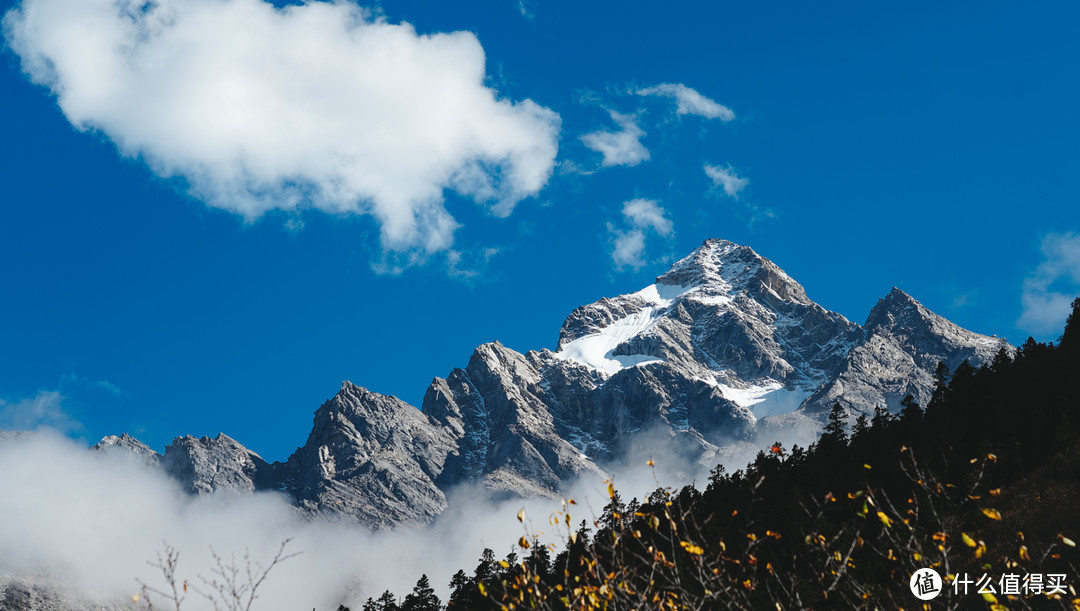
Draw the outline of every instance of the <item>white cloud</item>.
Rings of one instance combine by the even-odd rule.
[[[49,429],[62,433],[68,433],[81,430],[83,426],[65,411],[62,405],[64,398],[58,391],[40,391],[33,397],[11,402],[0,399],[0,430],[27,431]]]
[[[607,227],[612,237],[613,250],[612,259],[618,268],[629,267],[638,269],[647,263],[645,255],[647,233],[651,231],[662,237],[669,237],[674,231],[673,223],[665,215],[665,211],[655,200],[635,199],[624,203],[622,212],[625,222],[630,226],[626,229],[620,229],[610,222]]]
[[[651,228],[662,236],[667,236],[673,232],[673,223],[665,216],[665,211],[655,200],[641,199],[635,199],[624,203],[622,212],[624,216],[634,227],[645,229]]]
[[[712,119],[719,119],[724,122],[732,121],[736,116],[731,109],[708,98],[686,85],[673,83],[665,83],[651,87],[640,89],[636,93],[642,96],[660,96],[672,98],[676,101],[676,111],[678,115],[696,115]]]
[[[580,137],[581,141],[589,148],[602,154],[603,158],[602,165],[608,167],[621,165],[634,166],[650,158],[649,152],[642,144],[640,140],[646,134],[637,124],[634,116],[623,114],[609,110],[610,116],[621,129],[615,132],[601,130],[585,134]]]
[[[143,159],[158,176],[184,178],[191,194],[214,206],[254,219],[271,209],[317,208],[329,213],[370,214],[380,223],[382,247],[391,252],[435,252],[449,249],[458,224],[443,205],[443,190],[450,189],[486,205],[494,215],[507,216],[518,201],[538,192],[551,176],[561,121],[557,114],[529,100],[512,102],[485,86],[485,56],[478,39],[469,31],[419,35],[410,24],[392,24],[349,2],[308,2],[279,9],[262,0],[25,0],[3,18],[4,34],[32,80],[51,89],[67,119],[78,129],[108,135],[123,155]]]
[[[1042,242],[1041,249],[1044,256],[1043,262],[1024,280],[1021,298],[1022,313],[1016,324],[1020,328],[1033,334],[1043,336],[1060,332],[1071,309],[1071,302],[1080,292],[1080,234],[1067,233],[1063,234],[1048,234]]]
[[[776,218],[776,213],[771,209],[752,202],[740,199],[740,193],[749,183],[749,179],[739,176],[730,165],[722,167],[704,164],[704,173],[711,179],[714,188],[722,189],[725,195],[739,202],[735,212],[736,216],[752,227],[756,223],[762,220]]]
[[[515,515],[522,507],[536,527],[546,532],[542,543],[561,545],[566,535],[547,528],[548,517],[560,503],[546,498],[495,501],[482,487],[464,486],[450,493],[448,511],[430,527],[372,533],[361,527],[327,520],[302,519],[281,495],[265,493],[241,495],[222,493],[194,498],[183,493],[173,479],[119,453],[93,454],[65,439],[39,434],[0,445],[0,524],[19,526],[0,528],[0,574],[6,578],[51,579],[53,585],[98,601],[117,601],[108,608],[121,608],[138,591],[137,578],[159,589],[165,585],[159,571],[147,565],[166,541],[180,552],[177,579],[202,588],[198,576],[213,577],[210,546],[228,562],[234,554],[243,572],[243,554],[249,549],[252,560],[267,563],[282,540],[292,538],[288,550],[302,553],[276,567],[259,589],[257,607],[269,609],[336,609],[340,603],[358,610],[368,596],[376,597],[387,588],[400,597],[408,593],[423,572],[444,601],[452,574],[460,568],[471,572],[485,546],[493,549],[500,558],[524,532]],[[599,481],[582,480],[566,493],[579,501],[581,518],[595,518],[589,507],[600,508],[607,502],[606,486]],[[640,467],[638,475],[619,478],[619,490],[642,498],[655,487],[655,472]],[[183,609],[202,610],[211,606],[191,591]],[[658,447],[656,458],[667,455]]]
[[[474,252],[464,253],[458,250],[450,250],[446,252],[447,266],[447,271],[450,276],[468,280],[480,278],[490,280],[485,273],[492,259],[501,252],[499,248],[487,247]]]
[[[639,229],[632,229],[628,231],[619,230],[614,225],[609,223],[608,230],[613,235],[613,245],[612,258],[618,268],[629,266],[638,269],[647,263],[644,259],[645,243],[645,233]]]
[[[748,179],[738,176],[730,165],[722,167],[705,164],[704,171],[709,178],[713,181],[714,186],[721,187],[726,195],[738,200],[738,195],[749,183]]]

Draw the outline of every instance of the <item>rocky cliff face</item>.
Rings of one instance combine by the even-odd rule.
[[[863,328],[863,339],[851,351],[827,384],[821,387],[807,402],[805,410],[816,413],[826,412],[835,401],[863,412],[871,412],[875,406],[886,406],[892,411],[899,410],[901,400],[910,393],[920,405],[926,405],[932,393],[934,372],[939,362],[943,362],[952,371],[965,360],[976,366],[991,361],[999,350],[1010,352],[1014,349],[1003,339],[981,335],[965,330],[928,310],[913,298],[896,287],[873,308]]]
[[[442,425],[413,407],[393,397],[376,394],[345,381],[336,396],[326,402],[315,412],[314,425],[306,443],[280,469],[280,488],[289,493],[306,513],[358,521],[381,529],[397,524],[429,522],[446,507],[446,496],[436,483],[451,452],[458,452],[452,434]]]
[[[302,512],[357,521],[375,528],[430,521],[446,507],[446,493],[457,484],[477,483],[500,495],[555,495],[575,478],[600,475],[629,455],[639,459],[645,445],[659,441],[706,466],[733,443],[771,441],[777,430],[796,422],[818,427],[832,403],[839,402],[852,412],[870,413],[880,405],[895,411],[907,393],[924,405],[929,398],[938,361],[953,368],[967,358],[976,367],[1010,346],[1002,340],[969,332],[931,312],[897,288],[876,305],[863,327],[810,301],[801,285],[750,248],[721,240],[709,240],[643,290],[582,306],[567,316],[556,349],[519,353],[496,342],[477,347],[465,368],[433,380],[419,410],[393,397],[373,393],[348,382],[317,410],[308,440],[287,462],[269,464],[230,438],[177,438],[162,457],[130,437],[108,437],[94,448],[104,451],[128,450],[166,470],[191,492],[278,490],[288,494]]]
[[[477,347],[466,369],[455,369],[446,379],[436,378],[428,389],[423,402],[422,412],[440,422],[452,432],[460,450],[449,461],[439,484],[449,486],[466,481],[481,481],[492,490],[516,495],[529,494],[553,495],[563,483],[584,473],[597,474],[602,473],[577,446],[569,441],[567,426],[550,407],[542,374],[544,363],[533,353],[522,355],[495,342]]]

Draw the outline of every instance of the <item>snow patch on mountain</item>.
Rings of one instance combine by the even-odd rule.
[[[610,375],[624,369],[663,361],[663,359],[647,354],[614,354],[616,348],[628,340],[649,330],[664,312],[681,297],[697,288],[678,285],[653,284],[639,291],[619,298],[621,301],[650,303],[628,316],[617,319],[594,332],[565,343],[553,354],[556,358],[575,362]]]

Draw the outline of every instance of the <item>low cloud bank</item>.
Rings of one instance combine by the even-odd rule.
[[[459,568],[471,573],[484,547],[490,547],[502,558],[524,531],[514,516],[523,506],[537,530],[546,530],[545,543],[559,541],[546,522],[551,512],[561,507],[557,500],[541,499],[493,502],[483,490],[464,487],[453,492],[451,508],[431,528],[372,533],[359,526],[300,519],[284,498],[274,494],[187,496],[173,480],[135,460],[115,453],[97,454],[56,435],[38,433],[0,443],[0,523],[8,525],[0,531],[0,578],[48,578],[91,600],[129,599],[139,591],[136,577],[155,587],[165,586],[159,571],[147,565],[163,547],[163,540],[180,551],[178,578],[200,586],[197,576],[212,577],[211,547],[228,561],[234,554],[240,564],[246,550],[254,561],[269,562],[283,539],[292,538],[287,550],[303,552],[277,566],[260,589],[257,609],[335,609],[341,602],[358,609],[366,598],[390,589],[400,596],[408,593],[422,573],[428,574],[433,585],[445,599],[451,575]],[[589,506],[598,512],[605,502],[600,482],[592,482],[573,492],[581,503],[580,518],[593,519]],[[191,591],[184,608],[200,609],[208,605]]]
[[[409,592],[423,573],[445,601],[451,576],[460,568],[471,574],[485,546],[503,558],[525,531],[515,516],[522,507],[533,532],[542,532],[541,543],[561,545],[566,533],[549,525],[549,515],[562,508],[558,500],[544,498],[495,501],[480,486],[463,486],[451,492],[449,509],[431,527],[372,533],[356,525],[301,519],[282,496],[276,494],[187,496],[171,478],[134,458],[117,453],[94,453],[58,435],[40,432],[0,441],[0,525],[0,579],[48,579],[89,600],[128,600],[140,590],[136,578],[160,589],[164,584],[159,571],[147,565],[168,544],[180,551],[178,578],[199,587],[198,576],[212,577],[211,547],[227,561],[234,556],[241,565],[246,550],[254,561],[268,563],[284,539],[293,539],[286,550],[303,553],[277,566],[259,591],[259,609],[336,609],[341,602],[357,610],[366,598],[389,589],[400,597]],[[623,500],[644,499],[659,486],[681,487],[692,482],[703,488],[714,462],[697,462],[665,437],[659,436],[636,448],[631,465],[613,475]],[[592,522],[608,501],[604,482],[581,481],[565,494],[579,503],[570,508],[575,529],[582,519]],[[714,458],[732,471],[746,466],[759,449],[755,444],[735,441]],[[183,608],[209,608],[205,601],[191,591]],[[655,459],[655,468],[645,465],[649,458]]]

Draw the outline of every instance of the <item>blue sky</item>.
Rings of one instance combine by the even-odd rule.
[[[345,379],[418,405],[431,378],[465,365],[475,345],[497,339],[516,350],[554,348],[562,320],[575,306],[642,287],[709,236],[748,244],[802,282],[811,298],[859,323],[894,284],[966,328],[1019,341],[1059,335],[1064,301],[1080,292],[1080,210],[1075,177],[1080,166],[1080,39],[1074,35],[1080,7],[1071,3],[768,4],[690,3],[673,8],[637,2],[386,2],[359,12],[355,5],[311,5],[277,13],[257,0],[161,1],[174,19],[154,22],[154,9],[119,18],[98,0],[32,0],[0,4],[7,15],[0,77],[0,428],[51,423],[91,442],[106,434],[130,432],[160,450],[176,435],[229,433],[268,459],[283,459],[307,437],[312,413]],[[144,25],[140,39],[124,27]]]

